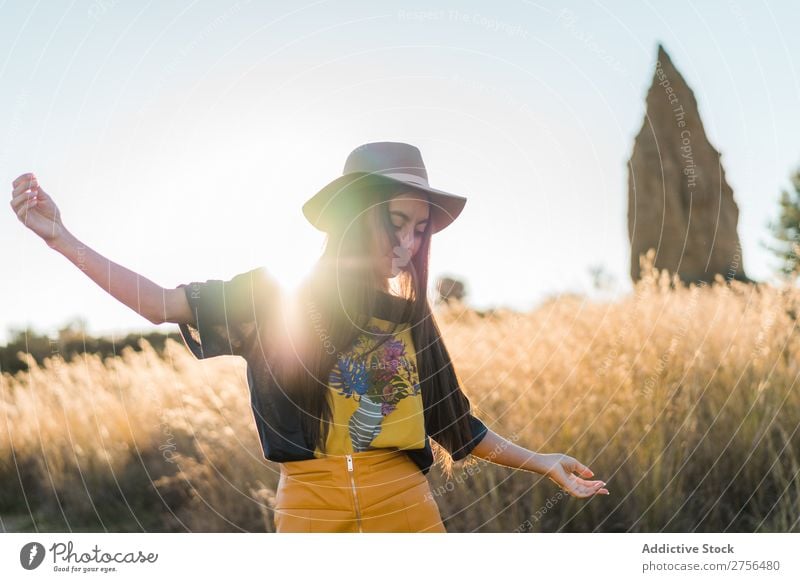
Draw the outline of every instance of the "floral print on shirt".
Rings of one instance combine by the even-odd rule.
[[[373,323],[360,335],[349,353],[340,355],[329,376],[329,385],[338,395],[358,401],[358,407],[351,417],[348,425],[353,451],[367,450],[381,430],[384,418],[393,412],[401,399],[419,395],[420,389],[416,362],[409,357],[409,347],[398,334],[389,339],[381,346],[365,356],[365,352],[381,341],[386,331]]]

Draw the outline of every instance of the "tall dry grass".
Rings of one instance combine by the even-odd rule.
[[[0,441],[0,511],[7,529],[46,531],[248,531],[271,529],[270,493],[277,481],[274,465],[263,460],[253,425],[243,360],[227,357],[198,363],[183,345],[168,339],[163,359],[143,340],[141,353],[126,348],[119,357],[102,360],[94,355],[66,363],[58,356],[48,359],[41,368],[29,357],[30,372],[2,378],[0,389],[0,422],[4,423]]]
[[[651,272],[626,299],[603,304],[572,297],[554,299],[528,314],[499,310],[485,315],[458,304],[439,310],[439,322],[460,376],[479,417],[501,435],[534,451],[567,453],[590,465],[612,494],[584,500],[567,497],[547,478],[480,460],[459,468],[447,482],[436,468],[430,473],[431,485],[449,531],[800,531],[800,397],[797,386],[800,337],[794,318],[798,297],[794,289],[739,284],[672,289],[668,276]],[[278,478],[278,466],[262,458],[250,409],[243,359],[223,357],[197,363],[182,344],[170,341],[162,359],[144,342],[142,352],[127,351],[104,362],[92,356],[66,363],[55,355],[40,368],[30,359],[30,372],[0,379],[0,513],[3,529],[34,531],[271,531],[273,494]]]

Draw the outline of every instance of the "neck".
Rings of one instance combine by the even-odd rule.
[[[374,274],[373,283],[376,289],[385,293],[390,293],[390,287],[388,279],[376,273]]]

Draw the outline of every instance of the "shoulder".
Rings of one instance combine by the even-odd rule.
[[[254,290],[279,292],[280,288],[278,282],[265,266],[259,266],[237,274],[231,279],[230,283],[241,289],[245,289],[249,288]]]

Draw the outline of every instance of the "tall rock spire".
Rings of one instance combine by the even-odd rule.
[[[628,197],[628,230],[631,247],[631,277],[635,281],[640,278],[639,255],[655,248],[655,267],[677,273],[684,282],[712,282],[716,273],[726,278],[749,281],[744,272],[741,248],[737,232],[738,208],[731,189],[726,180],[719,153],[708,141],[698,110],[694,94],[674,65],[663,47],[659,44],[655,73],[646,98],[646,116],[635,141],[629,164]]]

